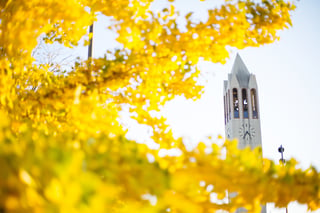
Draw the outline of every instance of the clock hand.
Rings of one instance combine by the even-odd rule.
[[[246,131],[243,136],[243,138],[244,140],[248,132]]]
[[[248,134],[251,139],[251,136],[249,132],[247,131],[246,131],[243,137],[244,140],[247,134]]]

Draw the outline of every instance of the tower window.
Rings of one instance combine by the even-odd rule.
[[[248,108],[248,102],[247,95],[247,91],[246,89],[242,89],[242,95],[243,111],[243,116],[244,118],[248,118],[249,117]]]
[[[253,118],[257,119],[258,118],[258,114],[257,103],[256,91],[255,89],[251,89],[251,98],[252,112]]]
[[[233,91],[233,104],[234,118],[239,118],[239,103],[238,96],[238,92],[236,88],[234,88]]]

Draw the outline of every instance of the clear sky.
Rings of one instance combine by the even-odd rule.
[[[285,147],[284,158],[294,157],[300,162],[302,167],[306,168],[312,163],[320,171],[320,141],[319,137],[320,129],[320,14],[320,0],[302,0],[297,3],[297,8],[293,15],[293,27],[280,33],[281,39],[276,43],[255,48],[247,48],[243,50],[234,49],[226,65],[214,65],[206,61],[198,65],[204,72],[203,77],[207,80],[204,94],[201,99],[195,102],[179,98],[167,104],[163,112],[168,118],[168,122],[177,136],[183,136],[190,139],[190,143],[209,135],[217,136],[219,134],[224,135],[223,106],[222,84],[230,71],[237,52],[238,52],[250,72],[255,74],[258,82],[263,150],[263,156],[277,161],[281,157],[277,150],[281,144]],[[99,22],[95,24],[94,49],[94,57],[102,56],[107,49],[116,45],[112,40],[115,36],[105,31],[101,17]],[[208,0],[204,2],[193,0],[177,0],[176,5],[183,13],[191,8],[195,11],[195,17],[203,20],[206,8],[221,1]],[[294,204],[289,206],[289,212],[300,213],[306,212],[305,208]],[[162,4],[157,1],[153,8],[160,8]],[[270,207],[267,212],[285,212],[282,210],[276,211]]]

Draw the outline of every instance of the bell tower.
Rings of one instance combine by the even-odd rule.
[[[255,75],[250,73],[239,55],[237,55],[230,74],[228,74],[228,80],[224,80],[224,89],[223,93],[224,101],[224,117],[226,138],[231,139],[238,138],[238,148],[242,149],[246,147],[254,148],[258,146],[262,146],[261,138],[260,117],[259,99],[256,79]],[[236,209],[236,213],[248,212],[244,208]],[[262,206],[261,213],[266,213],[266,206]],[[237,195],[235,194],[230,194],[230,197]]]
[[[228,76],[228,80],[224,81],[224,109],[225,126],[226,138],[230,139],[237,138],[238,140],[238,148],[242,149],[249,145],[252,149],[258,146],[262,146],[261,139],[260,116],[259,105],[258,90],[255,75],[250,73],[242,60],[238,54],[233,65],[231,73]]]

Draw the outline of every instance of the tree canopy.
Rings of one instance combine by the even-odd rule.
[[[309,210],[320,208],[320,174],[314,167],[304,170],[300,169],[294,159],[289,160],[284,167],[270,160],[261,158],[261,148],[238,150],[235,141],[225,141],[223,146],[219,146],[212,140],[210,145],[200,142],[194,150],[187,150],[181,138],[174,138],[165,118],[154,115],[166,102],[179,95],[198,100],[204,88],[196,82],[201,72],[196,66],[200,59],[217,63],[225,63],[231,48],[255,47],[273,42],[278,39],[277,32],[291,26],[290,14],[295,8],[294,3],[281,0],[226,0],[221,6],[208,10],[208,20],[195,22],[191,12],[182,18],[173,5],[158,12],[150,10],[153,0],[66,0],[62,1],[42,0],[2,0],[0,4],[0,177],[0,211],[12,212],[213,212],[220,209],[231,211],[243,206],[251,212],[259,212],[261,203],[272,202],[280,208],[293,201],[308,205]],[[108,29],[116,33],[122,48],[106,50],[108,56],[78,63],[69,71],[52,72],[49,64],[36,64],[31,52],[37,47],[37,38],[42,37],[47,43],[58,42],[70,48],[79,45],[83,38],[88,39],[93,35],[88,35],[87,29],[96,19],[98,13],[110,18]],[[126,110],[131,117],[152,130],[152,140],[160,146],[156,149],[125,138],[127,129],[122,125],[121,113]],[[159,155],[159,150],[169,150],[174,148],[180,152],[178,156]],[[238,192],[229,202],[221,202],[228,192]],[[179,26],[178,17],[185,20],[186,26]]]

